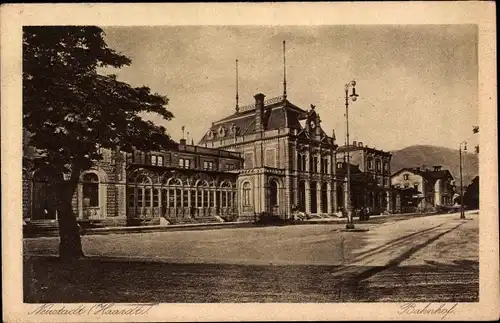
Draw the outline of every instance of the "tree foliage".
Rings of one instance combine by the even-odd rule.
[[[45,165],[71,173],[71,166],[87,169],[100,159],[99,148],[119,148],[128,152],[134,147],[141,149],[157,149],[170,143],[170,139],[165,134],[165,129],[143,119],[138,115],[142,112],[154,112],[169,120],[174,116],[165,107],[169,101],[166,97],[151,93],[148,87],[133,87],[125,83],[117,81],[114,76],[102,76],[97,73],[97,68],[109,66],[117,68],[131,64],[130,59],[108,48],[103,38],[103,30],[97,27],[25,27],[23,43],[23,127],[30,132],[30,145],[35,147],[42,154]]]
[[[478,209],[479,207],[479,176],[476,176],[468,186],[464,194],[464,204],[470,209]]]
[[[108,47],[103,37],[104,33],[101,28],[92,26],[30,26],[23,29],[23,127],[29,134],[29,145],[35,148],[38,154],[36,168],[44,168],[54,174],[60,174],[59,197],[61,244],[63,240],[64,231],[71,236],[75,234],[76,221],[71,210],[71,201],[81,172],[90,168],[101,159],[100,148],[118,149],[122,151],[143,150],[158,150],[173,143],[165,133],[165,129],[141,118],[140,113],[155,113],[167,120],[173,118],[172,113],[165,108],[169,100],[164,96],[151,92],[147,86],[137,87],[118,81],[114,75],[99,75],[98,69],[104,67],[120,68],[131,64],[130,59]],[[68,175],[62,180],[62,173]]]

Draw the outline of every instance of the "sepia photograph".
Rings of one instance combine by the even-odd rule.
[[[498,226],[497,200],[486,200],[497,187],[497,173],[483,173],[496,155],[496,141],[479,141],[480,134],[497,130],[481,123],[485,109],[480,107],[484,94],[496,103],[496,92],[485,93],[481,79],[481,30],[478,23],[335,23],[305,24],[257,22],[252,14],[254,23],[168,24],[53,23],[20,25],[20,109],[16,113],[20,121],[19,210],[7,215],[19,223],[20,302],[30,305],[28,315],[45,319],[131,317],[143,319],[162,304],[256,304],[311,303],[375,305],[398,303],[393,313],[416,319],[456,319],[461,306],[488,301],[479,291],[483,257],[480,240],[480,222]],[[498,282],[498,251],[492,264],[497,273],[490,282]],[[493,119],[497,111],[490,109],[488,119]]]

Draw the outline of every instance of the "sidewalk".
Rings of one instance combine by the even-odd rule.
[[[251,221],[239,221],[235,222],[185,224],[144,226],[109,227],[83,229],[80,235],[126,234],[124,233],[145,233],[152,232],[183,231],[206,230],[213,229],[234,228],[255,227],[260,226]],[[357,218],[354,218],[356,224],[374,224],[381,220],[392,218],[395,220],[403,220],[408,218],[438,215],[433,213],[426,214],[418,213],[409,213],[405,214],[390,214],[372,215],[369,220],[361,221]],[[346,218],[331,217],[327,218],[316,218],[305,220],[297,220],[292,222],[288,222],[286,225],[338,224],[346,224]],[[47,237],[59,236],[58,230],[25,233],[24,238]]]
[[[245,227],[254,225],[252,221],[240,221],[236,222],[206,223],[163,225],[139,226],[111,227],[97,228],[81,229],[81,235],[91,235],[114,234],[136,233],[151,232],[177,231],[188,230],[219,229],[220,228]],[[26,237],[44,237],[59,236],[59,233],[57,229],[56,230],[42,231],[26,235]]]

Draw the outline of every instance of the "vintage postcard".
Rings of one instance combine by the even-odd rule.
[[[96,4],[2,5],[1,9],[2,133],[2,235],[4,322],[61,322],[345,320],[493,320],[499,318],[499,259],[497,161],[497,103],[495,3],[473,2]]]

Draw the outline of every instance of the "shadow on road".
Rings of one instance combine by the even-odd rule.
[[[401,262],[410,258],[413,254],[429,245],[443,236],[448,233],[458,228],[463,223],[460,223],[450,229],[440,233],[427,240],[423,243],[412,247],[407,251],[403,253],[399,256],[389,261],[387,265],[383,266],[378,266],[366,271],[359,274],[354,277],[354,281],[360,281],[368,278],[379,273],[380,272],[392,267],[398,266]],[[395,242],[400,242],[404,240],[415,237],[417,235],[423,235],[424,233],[428,233],[435,230],[442,225],[438,225],[438,226],[415,233],[402,238],[396,239],[391,242],[387,243],[385,248],[379,249],[381,248],[374,248],[379,250],[373,254],[373,252],[368,256],[372,256],[383,251],[382,249],[387,249],[391,247],[395,246]],[[361,257],[363,258],[369,257],[367,256]]]
[[[449,229],[431,237],[421,244],[412,247],[383,266],[359,267],[344,278],[340,284],[345,295],[349,295],[348,299],[359,301],[413,301],[464,302],[471,302],[478,301],[479,293],[479,262],[469,260],[455,260],[450,264],[441,263],[431,260],[425,261],[425,265],[415,266],[398,266],[404,261],[408,259],[414,254],[462,225],[463,222]],[[368,251],[370,254],[359,259],[376,255],[410,238],[431,233],[439,227],[438,226],[388,242],[383,246]]]
[[[369,257],[385,251],[390,248],[395,246],[400,243],[404,242],[416,237],[435,230],[445,224],[441,224],[436,226],[423,230],[401,237],[392,240],[384,244],[374,248],[359,253],[350,261],[353,262],[359,261]]]

